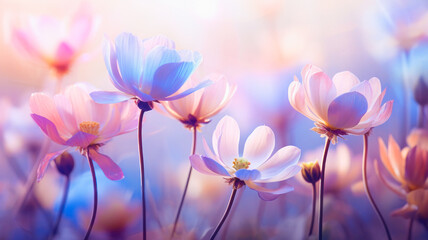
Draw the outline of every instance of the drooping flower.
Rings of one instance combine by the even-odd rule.
[[[198,171],[205,174],[221,176],[229,178],[231,183],[237,180],[251,188],[257,191],[260,197],[265,200],[272,200],[282,194],[292,191],[293,187],[288,184],[286,180],[299,173],[301,168],[297,164],[300,158],[300,149],[293,146],[287,146],[282,148],[272,155],[275,144],[275,137],[273,132],[268,126],[260,126],[255,129],[247,139],[244,148],[243,154],[239,155],[239,148],[240,130],[236,121],[229,116],[225,116],[218,124],[213,134],[212,139],[214,154],[205,143],[205,150],[208,156],[194,155],[190,156],[190,160],[193,168]],[[279,183],[278,188],[272,189],[260,185],[264,183],[266,184],[273,183]]]
[[[56,75],[60,77],[68,71],[73,63],[77,60],[82,53],[82,49],[93,31],[97,21],[86,5],[82,5],[72,18],[61,20],[48,16],[29,16],[22,24],[11,26],[11,42],[17,45],[18,48],[23,50],[28,55],[33,58],[43,62],[53,69]]]
[[[174,42],[164,37],[159,36],[143,40],[129,33],[123,33],[116,37],[115,43],[107,42],[104,48],[104,57],[105,63],[113,84],[120,92],[116,92],[100,91],[91,93],[91,97],[98,103],[113,103],[125,101],[129,99],[137,99],[143,102],[162,101],[166,101],[178,99],[187,95],[207,85],[210,82],[204,82],[193,88],[191,88],[179,93],[177,92],[182,86],[200,63],[202,59],[201,55],[197,52],[189,51],[176,51]]]
[[[331,80],[319,67],[308,65],[302,71],[302,84],[295,76],[295,80],[290,84],[288,93],[290,104],[298,111],[310,119],[314,121],[316,126],[313,130],[332,139],[335,143],[338,136],[350,134],[363,135],[372,128],[385,122],[391,116],[393,102],[392,100],[382,105],[382,101],[385,94],[385,90],[381,91],[381,85],[378,78],[374,78],[361,82],[355,75],[347,71],[337,73]]]
[[[180,121],[188,128],[192,128],[194,127],[199,128],[201,124],[205,124],[209,122],[211,117],[212,117],[224,108],[226,104],[230,101],[236,90],[236,85],[229,82],[223,75],[211,74],[205,78],[214,82],[213,84],[199,91],[193,93],[178,100],[161,102],[163,107],[166,109],[169,114]],[[190,80],[188,83],[195,85],[195,81]]]
[[[53,97],[47,95],[43,93],[33,93],[30,99],[31,116],[45,134],[54,142],[68,147],[59,151],[47,154],[42,161],[38,169],[37,178],[40,182],[51,160],[55,158],[70,147],[76,147],[80,150],[82,154],[88,152],[90,157],[98,164],[108,178],[114,180],[118,180],[123,178],[123,173],[119,166],[115,163],[107,156],[100,153],[98,149],[115,136],[136,130],[138,118],[138,110],[135,105],[131,103],[109,104],[99,104],[94,102],[89,95],[89,89],[83,85],[73,85]]]
[[[404,197],[410,191],[426,187],[426,181],[428,178],[428,151],[417,145],[401,149],[392,136],[390,136],[388,142],[388,148],[385,144],[382,139],[379,138],[379,148],[381,161],[392,177],[395,181],[390,181],[384,172],[379,167],[376,161],[375,165],[378,175],[385,185],[400,196]]]

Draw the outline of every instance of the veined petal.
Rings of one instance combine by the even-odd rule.
[[[178,62],[176,63],[168,63],[161,66],[157,69],[154,75],[153,79],[153,83],[150,95],[157,100],[162,100],[178,91],[188,78],[195,68],[194,64],[190,62]]]
[[[204,174],[212,175],[229,176],[230,176],[229,172],[221,165],[217,162],[214,160],[210,158],[198,155],[193,155],[189,157],[190,161],[191,164],[194,169]]]
[[[85,148],[89,146],[97,137],[97,136],[84,132],[80,131],[75,134],[69,139],[65,142],[65,145],[70,146],[77,146],[83,148]]]
[[[46,118],[36,114],[31,114],[31,116],[36,123],[46,135],[50,138],[55,142],[59,144],[63,145],[65,144],[65,140],[60,136],[56,127],[51,121]]]
[[[418,147],[412,147],[407,154],[405,165],[405,178],[407,182],[414,186],[419,188],[423,188],[426,180],[428,176],[428,156],[427,152],[422,149]]]
[[[244,147],[243,158],[245,158],[251,162],[251,168],[256,168],[259,166],[270,157],[275,146],[275,137],[272,129],[266,126],[259,126],[251,133],[247,139]]]
[[[143,45],[145,54],[146,54],[156,47],[158,46],[162,46],[168,49],[175,49],[175,43],[171,40],[164,36],[160,35],[156,36],[146,39],[143,40]]]
[[[294,146],[286,146],[277,151],[275,154],[259,167],[257,169],[262,173],[261,179],[268,179],[274,177],[285,169],[293,165],[297,164],[300,158],[301,154],[301,150]]]
[[[111,180],[120,180],[124,178],[124,177],[123,173],[121,169],[111,158],[106,155],[102,154],[98,152],[94,149],[93,148],[89,148],[89,155],[92,160],[96,162],[103,172],[104,172],[105,176]]]
[[[379,166],[378,161],[375,161],[374,164],[375,171],[376,173],[379,177],[382,183],[386,186],[392,191],[399,196],[403,198],[405,198],[406,194],[404,190],[399,187],[398,185],[394,184],[387,180],[387,179],[385,176],[385,175],[384,171],[381,170]]]
[[[405,183],[403,181],[405,166],[405,160],[402,155],[398,144],[392,136],[393,135],[390,135],[388,141],[388,157],[392,172],[397,178],[397,180],[401,182],[401,183]]]
[[[329,105],[336,95],[336,90],[334,85],[332,81],[326,74],[322,72],[317,73],[313,74],[304,86],[306,92],[306,96],[310,102],[308,105],[309,109],[321,119],[326,121],[328,117],[327,113]]]
[[[296,77],[295,77],[294,81],[289,85],[288,92],[289,101],[292,107],[299,112],[313,121],[322,121],[310,111],[308,109],[306,101],[305,91],[302,85]]]
[[[250,181],[245,181],[246,185],[252,189],[258,192],[261,199],[269,201],[275,199],[280,196],[279,195],[287,193],[294,190],[294,187],[290,185],[285,181],[280,182],[278,187],[274,188],[267,188],[257,184],[257,183]]]
[[[115,43],[117,58],[117,62],[119,66],[120,72],[123,80],[128,83],[132,83],[133,86],[137,86],[140,78],[142,74],[143,66],[143,49],[140,43],[140,39],[137,37],[129,33],[123,33],[116,37]]]
[[[220,157],[220,159],[224,164],[229,167],[233,166],[233,162],[235,158],[239,157],[239,149],[240,131],[239,126],[233,118],[229,116],[226,116],[221,119],[217,125],[212,138],[213,149],[215,154]]]
[[[301,171],[301,167],[298,165],[292,165],[288,167],[283,169],[282,171],[277,174],[270,177],[264,177],[257,180],[255,180],[255,182],[262,183],[266,183],[283,181],[295,176],[297,174]]]
[[[31,112],[37,115],[42,116],[50,121],[56,126],[59,133],[61,135],[65,134],[64,130],[65,128],[64,124],[61,117],[58,112],[54,99],[44,93],[33,93],[30,98],[29,104],[30,106]]]
[[[382,124],[387,121],[390,117],[392,113],[393,101],[394,100],[390,100],[383,105],[378,114],[376,119],[373,121],[372,126],[373,127],[378,126]]]
[[[352,88],[360,83],[360,80],[352,73],[348,71],[344,71],[338,73],[334,75],[332,80],[336,88],[337,94],[337,95],[341,95],[344,93],[349,92]]]
[[[96,91],[90,93],[91,98],[97,103],[104,104],[109,104],[123,102],[128,100],[134,97],[127,94],[119,92],[107,91]]]
[[[169,97],[167,97],[161,100],[167,101],[171,101],[179,99],[193,93],[194,92],[198,90],[208,86],[212,84],[212,81],[208,80],[207,80],[198,84],[196,87],[190,88],[178,94],[175,94]]]
[[[236,171],[234,175],[238,178],[243,181],[252,181],[256,180],[260,178],[261,174],[258,170],[254,169],[240,169]]]
[[[37,172],[37,180],[39,183],[43,177],[51,161],[61,154],[65,151],[67,150],[67,148],[59,151],[47,154],[45,156],[41,161],[38,167]]]
[[[367,101],[363,95],[357,92],[348,92],[337,97],[331,102],[328,108],[328,125],[334,128],[341,129],[350,128],[358,124],[361,119],[366,112],[368,107]]]

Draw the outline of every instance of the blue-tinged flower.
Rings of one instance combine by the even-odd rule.
[[[205,143],[205,150],[208,156],[194,155],[190,156],[190,161],[193,168],[203,174],[222,176],[230,179],[229,183],[239,179],[241,183],[258,192],[259,196],[264,200],[272,200],[276,198],[280,195],[291,191],[294,189],[286,180],[299,173],[301,168],[298,164],[300,157],[301,150],[294,146],[287,146],[280,149],[272,155],[275,144],[275,137],[273,132],[268,126],[260,126],[255,129],[247,139],[244,148],[243,155],[239,155],[238,150],[239,146],[240,132],[237,122],[229,116],[225,116],[218,124],[213,134],[212,142],[214,154]],[[268,188],[271,183],[278,183],[275,188]]]
[[[114,86],[121,92],[110,92],[104,91],[94,92],[90,95],[97,103],[113,103],[125,101],[129,99],[135,99],[145,102],[157,101],[158,100],[165,101],[178,99],[208,85],[211,81],[206,81],[201,83],[195,87],[179,92],[180,89],[202,60],[201,55],[197,52],[185,50],[176,51],[174,42],[162,36],[158,36],[143,40],[129,33],[123,33],[116,37],[115,43],[110,42],[106,42],[104,49],[104,60]]]

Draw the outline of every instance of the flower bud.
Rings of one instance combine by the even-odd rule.
[[[58,170],[62,175],[69,176],[71,173],[74,167],[74,160],[73,156],[69,153],[67,152],[63,152],[63,153],[54,159],[56,166]]]
[[[302,163],[302,167],[301,172],[303,177],[306,182],[314,184],[315,183],[320,180],[321,174],[320,167],[317,160],[314,162]]]
[[[416,101],[419,105],[423,106],[428,104],[428,87],[426,83],[422,77],[420,77],[414,89],[414,97]]]

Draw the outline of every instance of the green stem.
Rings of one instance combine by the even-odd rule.
[[[331,140],[330,138],[326,137],[326,140],[323,154],[321,174],[320,182],[319,203],[319,230],[318,228],[319,234],[319,240],[322,240],[323,220],[323,207],[324,187],[324,181],[325,173],[326,161],[329,148]]]
[[[312,210],[312,214],[311,219],[310,228],[308,236],[311,236],[313,232],[314,224],[315,220],[316,204],[316,184],[314,183],[312,183],[313,191],[313,195]]]
[[[228,204],[225,213],[224,213],[222,218],[218,224],[215,230],[211,236],[210,239],[211,240],[215,239],[216,236],[220,230],[227,217],[228,216],[231,209],[236,195],[237,189],[234,185]]]

